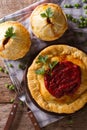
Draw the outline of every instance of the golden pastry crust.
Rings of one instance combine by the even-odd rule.
[[[34,60],[31,66],[29,67],[27,75],[28,87],[31,94],[33,98],[37,103],[40,107],[48,111],[58,113],[73,113],[83,107],[87,102],[87,55],[81,51],[76,48],[65,45],[54,45],[50,46],[41,51],[37,57]],[[40,63],[37,64],[36,61],[38,60],[38,56],[40,55],[45,56],[47,55],[49,59],[49,62],[55,61],[55,60],[59,62],[65,60],[70,61],[75,64],[79,66],[81,70],[81,83],[78,89],[71,95],[65,95],[60,98],[57,98],[51,95],[46,88],[44,82],[44,75],[40,75],[35,73],[36,70],[42,67],[42,64]],[[44,66],[47,70],[47,64],[44,64]]]
[[[67,20],[65,15],[63,11],[59,5],[51,3],[44,3],[46,4],[42,4],[35,8],[30,17],[30,20],[31,28],[34,34],[39,38],[45,41],[50,41],[55,40],[62,36],[65,31],[66,31],[67,27]],[[53,15],[50,19],[49,17],[50,21],[50,24],[47,20],[47,18],[45,18],[41,17],[41,13],[44,13],[45,12],[47,8],[51,8],[54,14]]]
[[[15,60],[23,57],[29,50],[31,44],[30,35],[26,28],[20,23],[15,21],[6,21],[8,22],[1,23],[0,26],[0,55],[1,57],[6,59]],[[15,35],[15,36],[10,38],[10,39],[6,41],[6,37],[5,36],[6,32],[10,27],[14,27],[13,28]],[[5,44],[4,42],[5,40]]]

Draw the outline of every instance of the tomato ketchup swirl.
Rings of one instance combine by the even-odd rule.
[[[65,62],[61,62],[57,63],[57,64],[53,69],[51,73],[48,73],[48,71],[50,71],[51,70],[47,70],[47,74],[46,72],[45,74],[44,77],[45,86],[48,91],[54,96],[57,98],[59,98],[65,95],[66,94],[73,94],[77,89],[80,85],[81,81],[81,71],[79,66],[69,61],[63,61]]]

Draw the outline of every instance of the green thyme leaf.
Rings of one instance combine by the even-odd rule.
[[[7,88],[9,88],[9,84],[6,83],[5,86]]]
[[[82,6],[78,3],[77,3],[73,5],[75,6],[74,7],[78,9],[79,8]]]
[[[9,71],[5,69],[4,72],[6,74],[10,74],[7,72]]]
[[[43,75],[45,74],[45,69],[43,68],[41,68],[35,71],[37,75],[38,74]]]
[[[41,56],[41,55],[37,58],[39,59],[35,62],[37,63],[41,63],[46,64],[47,60],[48,60],[48,56],[47,55],[45,56]]]
[[[0,65],[0,72],[4,72],[3,66],[2,68]]]
[[[43,17],[47,17],[45,13],[43,13],[39,14]]]
[[[82,0],[82,2],[87,3],[87,0]]]
[[[69,124],[73,125],[71,124],[73,124],[73,120],[69,120]]]
[[[67,121],[68,125],[73,125],[73,123],[74,123],[72,118],[68,119],[68,123]]]
[[[53,13],[51,8],[49,7],[46,11],[46,13],[49,18],[53,16]]]
[[[66,14],[67,19],[72,20],[73,18],[71,14]]]
[[[57,65],[58,61],[54,61],[51,63],[49,63],[49,66],[51,70]]]
[[[14,101],[13,97],[11,100],[10,98],[10,103],[13,103]]]
[[[26,68],[25,65],[21,64],[19,64],[18,67],[19,69],[24,70]]]
[[[14,29],[13,27],[9,27],[5,34],[6,39],[7,38],[10,38],[14,36],[15,36]]]
[[[10,63],[7,65],[12,68],[13,68],[13,65]]]
[[[54,14],[51,8],[49,7],[48,7],[45,12],[40,14],[42,18],[43,17],[51,18],[53,15]]]
[[[74,7],[70,4],[64,4],[64,8],[71,8]]]
[[[18,103],[21,105],[23,105],[23,102],[21,101]]]
[[[14,91],[15,90],[15,86],[13,84],[9,85],[10,84],[5,84],[5,87],[9,89],[10,90]]]
[[[86,5],[82,8],[87,9],[87,5]]]
[[[8,86],[9,90],[15,90],[15,86],[12,84],[13,85],[9,85],[9,88]]]

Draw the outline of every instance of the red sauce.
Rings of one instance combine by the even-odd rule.
[[[63,61],[65,62],[59,62],[53,69],[51,73],[50,74],[50,70],[47,70],[47,71],[44,77],[45,86],[50,93],[57,98],[59,98],[65,95],[66,94],[73,94],[77,89],[80,85],[81,81],[81,71],[79,66],[72,63],[73,62],[67,61]]]

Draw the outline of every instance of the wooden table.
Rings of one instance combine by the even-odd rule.
[[[61,120],[47,126],[41,129],[44,130],[75,130],[87,130],[87,104],[82,110],[72,115],[70,115]],[[8,75],[2,72],[0,72],[0,130],[3,130],[9,113],[11,109],[12,105],[10,102],[11,99],[15,97],[15,93],[8,90],[5,86],[6,83],[11,84],[11,83],[10,79]],[[15,12],[15,11],[25,7],[32,3],[36,1],[36,0],[5,0],[0,0],[0,18],[8,14]],[[13,123],[11,130],[34,130],[34,129],[33,125],[28,117],[27,112],[26,114],[26,109],[22,106],[20,105],[17,112],[16,117]],[[0,66],[4,66],[2,59],[0,59]]]

